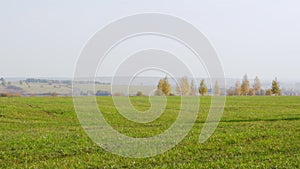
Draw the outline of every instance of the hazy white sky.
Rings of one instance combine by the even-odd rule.
[[[282,80],[300,80],[299,74],[300,70],[300,2],[296,0],[221,0],[183,1],[167,0],[163,1],[117,0],[104,1],[46,0],[30,0],[24,1],[14,0],[0,1],[0,77],[72,77],[77,58],[86,41],[98,30],[109,23],[119,18],[137,13],[150,12],[159,12],[173,15],[181,18],[191,23],[207,36],[218,52],[222,64],[227,77],[240,78],[246,73],[251,78],[257,75],[263,79],[270,79],[277,77]]]

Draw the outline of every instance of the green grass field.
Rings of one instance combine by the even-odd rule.
[[[78,122],[71,97],[30,97],[28,98],[0,98],[0,168],[300,168],[300,97],[228,97],[223,117],[217,129],[207,142],[201,145],[198,141],[200,132],[207,115],[210,103],[210,97],[201,97],[201,106],[197,120],[187,137],[174,148],[162,154],[151,158],[137,159],[126,158],[111,154],[93,143],[87,136]],[[169,97],[166,111],[160,118],[149,124],[137,124],[124,119],[116,110],[110,97],[98,97],[98,103],[106,118],[111,125],[120,132],[132,137],[148,137],[160,133],[169,127],[176,118],[180,102],[179,97]],[[132,102],[139,110],[146,110],[149,106],[148,97],[132,97]]]

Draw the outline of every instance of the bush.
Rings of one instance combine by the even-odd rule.
[[[164,94],[162,91],[157,89],[154,93],[155,96],[163,96]]]
[[[54,92],[52,93],[51,94],[52,97],[56,97],[58,94]]]
[[[0,97],[8,97],[8,94],[6,93],[0,93]]]
[[[268,96],[272,95],[272,89],[267,89],[265,93],[265,95],[270,95]]]
[[[143,93],[140,91],[138,91],[136,95],[137,96],[143,96]]]
[[[112,95],[114,96],[125,96],[124,93],[117,92]]]
[[[107,91],[98,90],[95,95],[98,96],[110,96],[111,94]]]
[[[15,94],[9,93],[0,93],[0,97],[20,97],[21,95],[19,93]]]

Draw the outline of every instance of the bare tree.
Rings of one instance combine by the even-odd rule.
[[[191,80],[190,89],[190,95],[194,96],[195,94],[196,96],[197,88],[194,82],[194,79]]]
[[[218,81],[216,80],[214,88],[214,95],[219,96],[221,93],[221,91]]]
[[[191,90],[188,79],[186,76],[179,79],[179,86],[176,87],[176,92],[182,95],[189,95]]]
[[[262,87],[260,79],[259,79],[257,75],[254,80],[253,88],[254,90],[254,94],[257,95],[262,95],[262,90],[261,92],[262,88]]]

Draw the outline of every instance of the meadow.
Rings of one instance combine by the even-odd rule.
[[[210,97],[201,97],[201,105],[196,122],[189,133],[177,146],[162,154],[152,157],[140,159],[121,157],[110,153],[98,146],[86,135],[77,118],[71,97],[22,97],[0,98],[0,168],[300,168],[300,97],[274,96],[255,96],[251,97],[228,97],[222,119],[213,135],[203,144],[199,144],[199,135],[206,118],[210,104]],[[160,133],[168,128],[176,118],[180,101],[179,97],[168,97],[167,109],[160,118],[149,124],[137,124],[124,119],[115,108],[111,97],[97,97],[98,104],[108,122],[118,131],[131,137],[149,137]],[[131,101],[138,110],[147,110],[150,105],[147,97],[131,97]]]

